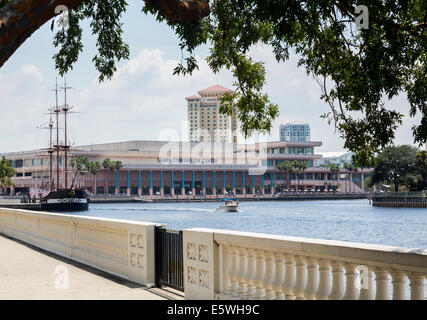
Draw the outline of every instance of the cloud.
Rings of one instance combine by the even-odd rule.
[[[184,140],[188,140],[187,122],[187,104],[185,97],[195,94],[199,90],[217,84],[231,88],[234,81],[230,71],[223,70],[217,74],[212,73],[203,57],[198,57],[199,67],[192,76],[177,76],[172,74],[179,61],[167,57],[165,52],[156,48],[144,48],[131,59],[121,65],[112,79],[99,83],[96,74],[76,68],[69,84],[77,88],[69,91],[69,102],[74,105],[79,112],[71,117],[70,135],[76,145],[129,140],[157,140],[166,132],[177,132],[177,136]],[[297,67],[297,57],[293,54],[287,62],[277,63],[271,48],[267,46],[254,46],[250,53],[255,60],[264,62],[266,69],[266,90],[272,102],[279,105],[280,116],[275,122],[269,140],[279,140],[279,124],[295,121],[305,121],[311,124],[313,140],[324,142],[323,152],[342,150],[343,142],[335,131],[320,115],[329,111],[328,107],[320,98],[320,88],[315,80],[307,76],[304,69]],[[44,74],[49,74],[49,70],[41,69],[34,65],[18,65],[9,73],[0,72],[0,92],[1,98],[0,119],[3,132],[8,133],[0,138],[0,151],[16,151],[41,148],[47,145],[46,131],[36,129],[48,116],[43,115],[54,102],[54,94],[49,91],[52,82],[45,79]],[[410,143],[410,128],[416,119],[409,119],[399,131],[397,143]],[[406,100],[401,97],[392,103],[402,112],[406,114],[409,108]]]

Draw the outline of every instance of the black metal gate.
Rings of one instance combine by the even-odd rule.
[[[183,261],[183,235],[182,231],[168,230],[161,227],[156,227],[155,237],[156,263],[156,286],[167,286],[184,292]]]

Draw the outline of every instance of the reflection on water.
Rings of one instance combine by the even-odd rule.
[[[220,203],[209,202],[189,203],[147,203],[113,204],[91,204],[88,212],[77,213],[79,215],[163,223],[172,229],[201,228],[212,228],[275,234],[303,237],[381,244],[427,249],[427,210],[422,208],[383,208],[370,206],[367,200],[341,200],[339,201],[271,201],[241,202],[239,206],[239,212],[220,212],[216,211]]]

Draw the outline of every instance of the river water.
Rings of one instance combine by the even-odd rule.
[[[240,202],[238,213],[216,212],[219,202],[163,203],[96,204],[91,204],[89,211],[77,214],[87,216],[164,223],[169,229],[210,228],[264,233],[302,237],[399,246],[413,248],[427,249],[427,208],[384,208],[370,206],[368,200],[341,200],[337,201],[270,201]]]

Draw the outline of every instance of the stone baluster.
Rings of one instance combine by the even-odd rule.
[[[285,279],[283,287],[284,287],[285,296],[286,300],[294,300],[295,298],[294,291],[293,293],[293,288],[295,284],[295,264],[294,257],[290,255],[286,255],[285,258]]]
[[[393,291],[393,295],[392,299],[395,300],[404,300],[406,299],[405,288],[406,278],[406,274],[403,272],[396,270],[391,271],[392,281]]]
[[[275,297],[274,291],[272,285],[273,287],[274,276],[275,272],[274,259],[274,253],[270,252],[266,252],[265,257],[265,272],[264,283],[264,287],[266,290],[264,299],[269,300],[273,300]]]
[[[332,269],[332,288],[328,298],[332,300],[339,300],[343,298],[344,294],[344,276],[343,278],[344,271],[342,263],[338,261],[334,261],[331,263]]]
[[[424,300],[424,283],[425,275],[416,273],[411,273],[409,276],[411,292],[411,300]]]
[[[375,299],[378,300],[390,300],[389,290],[389,272],[382,268],[374,268],[376,285],[376,294]]]
[[[255,280],[256,282],[256,268],[255,251],[252,249],[248,249],[247,252],[247,263],[246,274],[245,278],[248,285],[247,287],[248,289],[245,294],[245,297],[250,299],[255,297],[256,291]]]
[[[309,258],[307,261],[307,284],[305,290],[305,298],[309,300],[313,300],[316,299],[316,293],[318,285],[318,269],[317,264],[315,259]]]
[[[220,247],[222,247],[222,253],[224,261],[224,271],[223,273],[224,277],[223,281],[224,285],[224,293],[227,294],[231,294],[231,284],[232,264],[232,259],[231,250],[230,246],[226,245]]]
[[[304,290],[307,282],[307,278],[306,263],[305,258],[300,256],[297,256],[295,260],[296,262],[296,281],[294,290],[295,294],[297,300],[303,300],[305,299]]]
[[[265,274],[265,265],[264,252],[260,250],[259,250],[257,251],[256,252],[256,273],[255,280],[256,290],[255,299],[262,299],[265,295],[265,289],[263,286],[263,282]]]
[[[359,266],[360,276],[360,291],[359,300],[371,300],[374,298],[373,281],[373,274],[371,268],[366,266]]]
[[[231,253],[232,257],[232,261],[231,278],[230,276],[231,282],[231,289],[233,297],[238,295],[239,285],[239,257],[238,248],[234,246],[233,246],[231,250],[233,251]]]
[[[248,289],[247,286],[246,272],[247,270],[247,253],[245,248],[239,248],[239,271],[238,275],[239,287],[239,291],[238,289],[239,294],[245,294]]]
[[[359,297],[359,291],[357,287],[356,286],[356,282],[357,274],[356,270],[357,264],[347,263],[345,265],[346,287],[346,289],[345,294],[343,298],[343,300],[357,300]]]
[[[275,266],[275,276],[273,282],[273,287],[276,301],[277,300],[284,300],[285,298],[285,294],[282,289],[285,277],[285,271],[284,258],[283,254],[277,253],[276,253],[274,258],[276,259],[274,260]]]
[[[331,287],[330,270],[330,265],[328,261],[326,260],[320,260],[319,263],[319,284],[318,289],[316,295],[317,299],[322,300],[327,300],[330,292]]]

